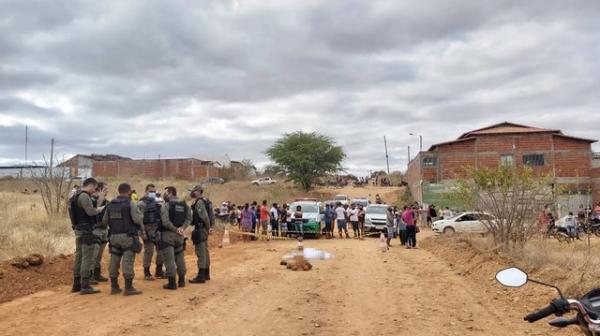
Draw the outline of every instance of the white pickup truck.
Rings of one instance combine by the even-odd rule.
[[[253,185],[259,186],[266,185],[271,185],[277,183],[277,181],[269,177],[264,177],[255,180],[250,183]]]

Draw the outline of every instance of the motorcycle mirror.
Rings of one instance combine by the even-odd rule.
[[[525,272],[518,268],[509,268],[504,270],[499,271],[496,275],[496,280],[501,284],[506,287],[510,287],[517,288],[524,286],[528,281],[528,276]]]

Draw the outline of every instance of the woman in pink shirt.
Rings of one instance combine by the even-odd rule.
[[[406,230],[407,238],[406,247],[407,249],[416,248],[416,223],[414,210],[409,207],[404,210],[402,214],[402,220],[406,225]]]

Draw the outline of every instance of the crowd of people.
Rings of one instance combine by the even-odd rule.
[[[243,233],[239,239],[246,241],[263,239],[268,240],[275,236],[294,238],[305,238],[303,210],[301,204],[292,209],[289,204],[285,203],[281,206],[276,203],[269,205],[265,199],[259,205],[256,201],[239,206],[229,202],[223,202],[220,208],[214,210],[219,218],[240,229]],[[343,204],[339,202],[325,203],[322,215],[323,226],[318,233],[327,239],[363,239],[369,235],[379,235],[379,232],[369,233],[365,232],[366,207],[361,204]],[[401,210],[395,206],[388,206],[385,232],[388,247],[392,247],[391,242],[394,237],[399,237],[401,245],[410,248],[416,248],[416,234],[418,230],[417,226],[420,216],[420,209],[418,205],[407,205]],[[383,204],[381,197],[376,195],[376,204]],[[434,218],[438,216],[433,209]]]
[[[215,222],[211,202],[203,195],[204,191],[202,186],[196,186],[190,190],[191,205],[179,197],[176,187],[167,186],[161,195],[154,184],[147,184],[143,198],[139,198],[128,183],[121,183],[117,188],[118,196],[108,202],[109,185],[89,177],[83,183],[81,188],[74,188],[69,199],[69,214],[74,232],[76,249],[73,270],[73,283],[72,292],[78,292],[83,295],[101,292],[92,286],[110,280],[112,294],[136,295],[142,293],[133,286],[135,256],[143,251],[144,279],[150,281],[156,278],[167,279],[164,289],[175,290],[186,285],[185,277],[187,272],[183,254],[187,242],[186,229],[190,226],[194,227],[191,238],[196,253],[198,274],[188,281],[193,284],[203,283],[210,279],[210,255],[208,249],[208,237]],[[108,244],[110,254],[109,279],[102,276],[102,257]],[[120,271],[123,273],[125,288],[121,289],[119,282]],[[154,254],[156,267],[154,276],[150,271]]]
[[[580,228],[589,223],[600,224],[600,201],[595,207],[580,205],[576,215],[575,215],[573,211],[569,211],[567,215],[560,222],[552,210],[551,205],[546,205],[540,213],[538,217],[538,229],[543,234],[548,234],[555,230],[563,232],[572,237],[577,238],[579,237],[578,232]]]

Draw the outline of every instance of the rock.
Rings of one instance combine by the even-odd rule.
[[[3,275],[4,275],[2,270],[0,268],[0,279],[3,279]]]
[[[44,256],[40,254],[31,254],[25,258],[30,266],[39,266],[43,264],[44,262]]]
[[[22,258],[18,257],[20,258],[15,258],[10,261],[10,264],[16,268],[25,269],[29,267],[29,264],[25,258]]]

